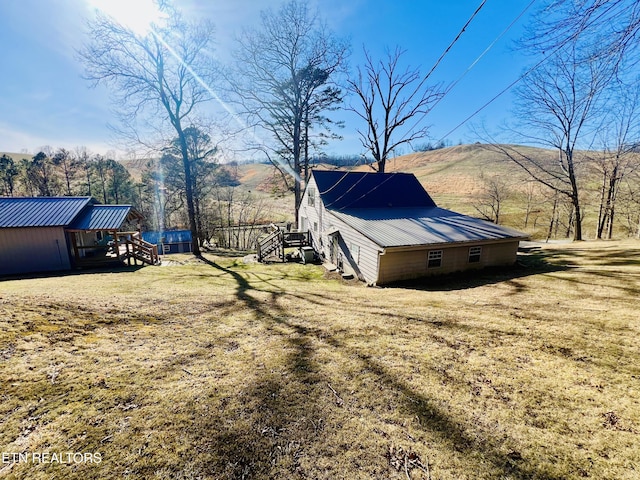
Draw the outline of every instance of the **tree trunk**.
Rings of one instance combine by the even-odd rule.
[[[178,134],[185,176],[185,192],[187,203],[187,207],[189,223],[192,239],[192,253],[196,256],[201,256],[199,241],[199,236],[196,221],[195,209],[193,195],[193,185],[191,168],[185,135],[179,123],[175,122],[174,125]]]
[[[577,182],[574,165],[573,149],[568,148],[565,152],[567,164],[569,180],[571,185],[571,199],[575,215],[575,227],[573,241],[579,241],[583,240],[582,233],[582,218],[578,187]]]

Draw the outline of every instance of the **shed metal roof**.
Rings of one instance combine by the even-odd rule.
[[[91,205],[80,214],[68,227],[69,230],[93,231],[106,230],[118,230],[126,220],[132,208],[130,205]]]
[[[85,206],[95,201],[90,197],[1,197],[0,202],[0,228],[44,227],[68,226]]]
[[[156,231],[148,231],[142,233],[142,238],[149,243],[157,244],[159,246],[162,244],[189,243],[192,241],[191,232],[190,230],[167,230],[162,232]]]
[[[407,173],[379,173],[312,170],[319,194],[326,209],[331,210],[339,210],[363,208],[395,208],[418,207],[436,207],[435,203],[414,175]]]
[[[496,241],[510,239],[527,239],[528,235],[513,229],[437,207],[422,208],[350,209],[339,212],[334,210],[331,213],[383,248],[425,245],[435,245],[449,243],[462,243],[478,241]]]
[[[513,229],[437,207],[435,203],[415,176],[409,173],[380,173],[333,171],[321,171],[313,170],[313,174],[322,202],[328,211],[383,248],[446,244],[451,243],[465,243],[479,241],[497,241],[511,239],[527,239],[528,235]]]

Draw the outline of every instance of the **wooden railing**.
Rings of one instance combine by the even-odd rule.
[[[275,226],[269,234],[258,238],[257,243],[257,253],[258,261],[262,261],[269,256],[274,255],[284,261],[284,249],[282,231]]]
[[[158,252],[157,245],[147,242],[141,238],[139,232],[125,232],[118,235],[123,237],[124,241],[119,242],[125,246],[125,257],[130,265],[132,259],[136,262],[139,260],[150,265],[156,265],[160,263]]]
[[[303,232],[283,232],[283,241],[285,247],[296,247],[311,246],[309,231]]]
[[[302,247],[311,245],[311,237],[309,231],[301,232],[297,232],[283,231],[273,224],[270,227],[270,232],[258,238],[256,243],[257,247],[257,253],[258,261],[262,261],[270,256],[278,257],[281,261],[285,261],[285,254],[284,249],[291,247]]]

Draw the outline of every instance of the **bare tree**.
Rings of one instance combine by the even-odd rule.
[[[109,17],[99,14],[89,24],[89,40],[79,54],[85,65],[85,76],[93,85],[104,84],[112,88],[113,97],[119,110],[121,122],[138,138],[140,133],[135,126],[142,123],[141,118],[161,131],[167,125],[178,139],[184,169],[188,219],[192,235],[193,253],[199,256],[200,250],[193,197],[189,151],[184,127],[191,124],[199,106],[211,99],[210,88],[215,70],[209,53],[213,45],[213,26],[207,22],[192,23],[185,21],[176,10],[168,11],[166,23],[160,26],[154,26],[148,34],[141,36]]]
[[[589,129],[601,121],[600,101],[613,73],[607,61],[586,61],[587,54],[578,51],[577,45],[573,44],[558,52],[525,77],[517,90],[516,114],[520,121],[519,129],[526,142],[553,148],[556,153],[555,159],[527,155],[524,150],[493,143],[492,148],[504,154],[528,173],[532,178],[569,199],[573,205],[574,225],[574,240],[582,240],[581,174],[583,170],[581,157],[578,150],[579,143],[592,143],[584,137],[593,137],[594,131]]]
[[[364,67],[358,67],[356,76],[348,80],[349,89],[360,103],[348,108],[365,121],[366,129],[358,129],[363,147],[372,154],[378,173],[384,173],[387,160],[399,146],[413,142],[426,136],[429,128],[421,121],[442,95],[439,87],[427,85],[428,76],[421,76],[418,69],[401,68],[400,61],[404,51],[397,47],[393,52],[388,52],[386,60],[376,62],[365,48],[364,52],[366,60]],[[414,122],[413,126],[407,126],[407,122]]]
[[[551,0],[544,3],[524,40],[527,48],[542,52],[549,52],[575,42],[579,39],[582,44],[589,47],[594,57],[607,57],[612,60],[616,69],[623,69],[624,62],[630,60],[635,64],[638,60],[638,53],[640,45],[640,4],[634,0]]]
[[[623,181],[620,190],[620,195],[625,200],[621,202],[618,211],[620,216],[624,221],[623,225],[626,229],[629,236],[633,236],[640,239],[640,176],[636,171]]]
[[[302,193],[302,184],[306,179],[309,158],[307,153],[312,129],[325,119],[321,114],[342,99],[332,81],[344,62],[347,51],[347,45],[335,38],[324,24],[310,11],[306,2],[290,0],[277,11],[269,10],[262,12],[260,28],[244,31],[238,41],[234,70],[229,83],[234,101],[238,103],[240,111],[247,120],[249,130],[258,134],[247,148],[262,151],[281,174],[284,182],[294,191],[296,221]],[[273,144],[257,137],[264,132],[272,139]]]
[[[613,94],[609,98],[610,107],[606,109],[606,116],[603,127],[599,129],[599,136],[602,147],[599,154],[591,154],[592,164],[601,179],[600,190],[600,201],[596,236],[600,239],[603,235],[610,239],[613,235],[614,221],[617,201],[621,183],[626,177],[640,168],[639,156],[637,149],[640,139],[640,85],[637,80],[632,86],[617,81]]]
[[[533,181],[527,181],[522,189],[516,193],[519,198],[519,203],[524,205],[524,219],[523,226],[525,229],[529,227],[529,224],[533,216],[533,223],[532,227],[536,229],[538,216],[541,212],[540,204],[541,204],[545,197],[540,190],[547,188]]]
[[[186,139],[189,159],[189,168],[191,172],[191,189],[193,197],[194,209],[200,244],[204,243],[206,237],[203,225],[204,205],[207,198],[216,184],[216,174],[218,170],[216,155],[218,151],[217,147],[213,144],[210,136],[197,127],[191,126],[184,129],[184,134]],[[186,192],[186,178],[184,174],[184,168],[180,168],[181,149],[180,138],[175,138],[165,150],[160,162],[162,168],[168,173],[165,180],[165,187],[170,187],[182,194]]]
[[[480,178],[483,185],[483,190],[478,199],[473,206],[476,211],[480,214],[482,218],[497,224],[500,223],[502,208],[505,202],[512,194],[511,189],[507,181],[503,176],[497,175],[488,176],[481,172]]]

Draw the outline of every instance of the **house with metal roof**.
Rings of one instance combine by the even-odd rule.
[[[299,211],[299,228],[308,231],[314,248],[326,260],[343,272],[351,274],[371,284],[384,284],[414,278],[515,263],[519,242],[529,237],[525,233],[438,207],[414,175],[406,173],[380,173],[313,170],[304,193]]]
[[[108,260],[122,261],[126,259],[151,263],[157,262],[157,252],[141,242],[139,227],[142,216],[129,205],[102,205],[91,197],[0,197],[0,275],[67,270],[76,267],[92,265]],[[129,231],[122,231],[123,226],[127,226]],[[138,225],[137,232],[130,227]]]

